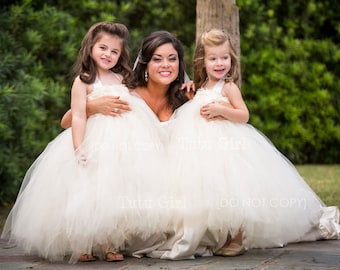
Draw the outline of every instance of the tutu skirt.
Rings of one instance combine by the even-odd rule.
[[[48,259],[52,261],[63,260],[65,256],[70,256],[70,262],[76,262],[80,254],[85,253],[89,254],[104,244],[119,249],[132,237],[136,235],[141,239],[145,239],[156,232],[166,231],[170,215],[160,207],[160,199],[167,191],[167,183],[162,183],[160,171],[164,163],[164,146],[167,136],[155,117],[140,98],[130,95],[126,87],[120,85],[112,87],[96,87],[90,98],[108,95],[119,96],[130,104],[131,111],[116,117],[105,116],[97,114],[90,117],[87,122],[86,133],[84,141],[77,151],[73,150],[71,129],[65,130],[50,143],[27,172],[15,204],[7,220],[2,237],[7,238],[23,247],[25,251]],[[86,157],[86,164],[79,164],[77,157],[81,154]]]
[[[169,159],[171,163],[168,181],[172,183],[172,194],[176,194],[176,200],[182,203],[176,210],[184,225],[188,223],[189,231],[206,232],[205,237],[210,234],[210,245],[213,250],[219,249],[225,242],[227,235],[233,237],[242,231],[246,248],[281,247],[290,242],[296,242],[311,239],[309,235],[316,227],[319,231],[320,221],[326,209],[323,203],[302,178],[292,164],[275,147],[264,135],[249,124],[236,123],[226,120],[207,121],[199,114],[201,106],[213,101],[226,99],[214,91],[199,90],[194,99],[177,110],[173,123],[170,129]],[[318,232],[314,239],[321,237]]]

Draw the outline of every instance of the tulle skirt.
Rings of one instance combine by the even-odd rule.
[[[90,253],[106,244],[118,249],[127,241],[136,235],[141,239],[145,239],[156,232],[167,230],[170,214],[162,208],[162,198],[166,198],[167,184],[162,182],[162,171],[165,156],[164,147],[167,135],[155,117],[141,99],[128,94],[124,95],[120,97],[129,103],[132,111],[117,117],[94,115],[88,119],[85,139],[81,147],[76,152],[73,150],[71,129],[65,130],[50,143],[28,170],[15,204],[7,220],[2,236],[22,246],[25,251],[48,259],[52,261],[63,260],[65,256],[70,256],[70,262],[76,262],[81,253]],[[80,154],[86,157],[86,162],[82,164],[78,163]]]
[[[276,149],[268,139],[251,125],[235,123],[225,120],[207,121],[199,115],[200,106],[212,100],[203,96],[199,96],[176,111],[176,119],[171,127],[169,154],[170,165],[169,180],[172,184],[172,194],[176,194],[176,201],[180,202],[176,212],[182,217],[184,223],[190,224],[191,230],[201,231],[205,230],[215,237],[215,249],[220,248],[228,234],[233,238],[239,231],[243,231],[244,243],[248,248],[257,247],[275,247],[302,240],[308,232],[319,226],[320,219],[324,212],[324,204],[302,178],[291,163]]]
[[[234,123],[227,121],[206,121],[199,114],[199,106],[210,101],[196,94],[195,99],[180,108],[165,129],[144,101],[123,91],[112,95],[118,95],[130,104],[132,111],[115,118],[97,114],[88,119],[85,140],[77,152],[73,150],[71,129],[67,129],[53,140],[27,171],[14,206],[6,222],[2,236],[19,245],[28,253],[38,255],[52,261],[62,260],[67,256],[70,262],[76,262],[80,254],[95,252],[100,255],[101,247],[108,245],[136,256],[147,256],[165,259],[192,259],[195,255],[209,256],[224,245],[228,235],[232,237],[242,230],[246,247],[278,247],[287,243],[308,240],[339,238],[339,212],[337,208],[327,208],[301,177],[290,162],[274,147],[268,139],[251,125]],[[80,156],[86,157],[86,162],[80,162]]]

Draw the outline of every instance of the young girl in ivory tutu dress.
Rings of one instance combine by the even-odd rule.
[[[171,129],[169,153],[170,171],[170,181],[177,200],[182,202],[182,207],[177,209],[178,225],[182,232],[181,236],[175,241],[171,251],[167,256],[171,258],[181,258],[197,254],[201,255],[210,248],[215,255],[230,256],[241,255],[249,248],[281,247],[290,242],[328,238],[338,239],[340,234],[338,209],[334,207],[325,207],[323,203],[301,177],[293,166],[271,143],[264,135],[248,124],[249,113],[236,83],[238,77],[237,60],[227,34],[220,30],[214,29],[203,34],[198,41],[194,58],[194,81],[197,91],[195,97],[177,110]]]
[[[15,204],[6,222],[2,236],[19,245],[28,253],[38,255],[52,261],[63,260],[65,256],[70,256],[70,262],[95,260],[94,251],[108,261],[124,260],[118,250],[130,235],[137,235],[143,239],[157,231],[166,231],[167,219],[163,210],[152,209],[153,196],[159,196],[167,185],[159,183],[159,176],[152,167],[161,167],[163,157],[163,130],[154,119],[154,115],[144,109],[144,105],[140,99],[131,95],[127,87],[134,76],[129,65],[129,54],[127,45],[128,31],[124,25],[102,22],[92,26],[84,38],[75,67],[77,75],[74,81],[71,93],[72,127],[64,131],[50,143],[29,169],[24,179]],[[112,96],[121,98],[129,103],[131,111],[120,115],[117,107],[113,112],[117,117],[95,114],[86,119],[86,101],[98,98],[102,96]],[[144,167],[147,162],[153,166]]]

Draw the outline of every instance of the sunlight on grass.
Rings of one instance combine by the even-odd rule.
[[[340,207],[340,165],[299,165],[295,166],[304,179],[314,191],[324,202],[328,206],[332,206],[334,205]]]

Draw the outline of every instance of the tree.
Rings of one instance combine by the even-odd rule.
[[[240,41],[239,20],[239,16],[238,9],[236,5],[235,0],[197,0],[196,11],[196,40],[203,32],[208,30],[212,28],[217,28],[225,30],[229,34],[231,41],[232,45],[235,50],[239,60],[239,73],[240,75],[239,80],[241,83],[240,60]]]

